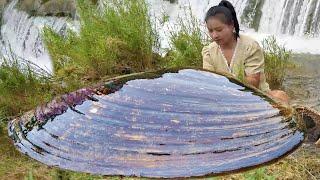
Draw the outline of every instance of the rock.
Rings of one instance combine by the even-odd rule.
[[[37,11],[38,7],[39,9],[41,5],[41,0],[20,0],[17,5],[16,7],[20,10],[24,11],[31,15],[35,15]]]
[[[66,16],[75,17],[76,11],[76,6],[74,0],[51,0],[41,5],[37,12],[37,15],[48,16]]]
[[[1,15],[4,9],[7,5],[9,2],[8,0],[0,0],[0,9]]]
[[[2,19],[3,12],[6,6],[8,5],[9,1],[10,0],[0,0],[0,25],[1,27]]]
[[[76,11],[76,5],[75,0],[22,0],[18,3],[17,7],[21,10],[26,12],[32,16],[64,16],[75,17]]]
[[[9,0],[0,0],[0,6],[2,9],[7,5],[8,1]]]

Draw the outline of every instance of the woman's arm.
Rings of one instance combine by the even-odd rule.
[[[245,77],[245,81],[251,85],[256,86],[254,87],[259,88],[260,82],[260,72],[255,74],[250,75],[246,75]]]
[[[215,69],[213,65],[213,64],[209,51],[210,50],[209,46],[204,46],[202,50],[203,65],[203,69],[214,71]]]
[[[261,71],[263,74],[264,70],[264,57],[263,52],[261,48],[257,42],[254,42],[248,49],[248,56],[244,63],[245,67],[245,81],[250,84],[256,87],[257,88],[259,88],[260,83]]]

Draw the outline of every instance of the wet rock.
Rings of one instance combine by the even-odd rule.
[[[2,17],[2,16],[4,8],[8,5],[9,1],[10,0],[0,0],[0,15],[1,13],[0,18],[1,21]]]
[[[259,26],[259,24],[262,14],[262,8],[265,1],[263,0],[250,0],[246,2],[246,6],[242,15],[241,16],[241,22],[247,25],[248,27],[253,28],[256,30],[258,30]]]
[[[20,10],[22,10],[26,12],[32,16],[64,16],[75,17],[76,11],[76,4],[74,0],[20,0],[17,6]]]
[[[76,8],[75,4],[73,0],[64,0],[60,1],[54,0],[50,0],[52,1],[49,1],[40,6],[37,13],[38,15],[47,16],[66,16],[75,17],[76,12]]]
[[[3,10],[5,6],[9,3],[9,0],[0,0],[0,9]]]

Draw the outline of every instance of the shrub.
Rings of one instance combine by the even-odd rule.
[[[263,40],[262,43],[264,51],[265,65],[265,71],[267,82],[269,82],[271,88],[279,88],[282,84],[284,80],[285,76],[285,70],[289,67],[293,65],[294,64],[290,61],[292,54],[292,52],[288,50],[283,46],[278,45],[275,37],[271,36]]]
[[[166,58],[167,64],[166,62],[165,67],[180,67],[185,66],[202,67],[202,56],[201,52],[204,45],[207,41],[207,37],[204,37],[204,33],[201,30],[201,24],[199,20],[193,15],[191,11],[191,7],[189,7],[189,11],[185,11],[185,16],[179,16],[177,21],[179,22],[173,27],[169,35],[171,46],[171,50],[169,50]],[[178,31],[175,30],[178,29]]]
[[[146,2],[143,0],[112,0],[107,2],[101,12],[91,1],[77,0],[77,6],[80,17],[80,32],[78,33],[69,30],[65,36],[59,35],[49,28],[44,28],[44,38],[50,54],[52,58],[56,75],[68,82],[74,82],[75,79],[98,79],[104,76],[114,74],[122,74],[124,69],[130,69],[130,72],[134,72],[143,71],[152,67],[152,58],[153,54],[152,50],[157,41],[157,34],[153,28],[150,19]],[[66,77],[69,77],[70,81]]]
[[[17,115],[21,112],[27,111],[34,107],[40,103],[44,102],[51,97],[50,79],[44,71],[40,69],[33,66],[28,61],[27,63],[19,62],[16,60],[4,60],[0,66],[0,90],[1,94],[0,99],[0,119],[4,119],[4,117]]]

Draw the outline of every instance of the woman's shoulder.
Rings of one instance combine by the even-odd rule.
[[[217,43],[213,42],[212,42],[209,44],[204,46],[202,51],[211,51],[218,48],[218,47]]]
[[[260,48],[260,46],[258,42],[254,39],[251,37],[247,35],[242,35],[241,33],[240,38],[241,44],[246,47],[251,49],[254,48],[254,49],[256,48]]]

